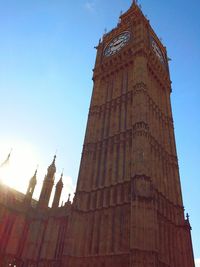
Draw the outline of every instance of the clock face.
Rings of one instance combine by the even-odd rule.
[[[112,40],[106,47],[104,51],[104,56],[106,56],[107,57],[112,55],[116,53],[123,47],[127,44],[130,39],[131,34],[129,34],[131,33],[127,31],[125,32],[124,32],[119,35]]]
[[[163,54],[161,50],[154,39],[152,37],[151,41],[152,47],[155,53],[161,62],[164,63],[165,62]]]

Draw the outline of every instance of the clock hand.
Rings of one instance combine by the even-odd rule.
[[[115,44],[114,42],[114,45],[120,43],[124,41],[123,39],[119,38],[116,42]]]
[[[115,47],[122,43],[122,41],[120,41],[116,43],[112,46],[116,46]]]
[[[118,49],[119,45],[118,43],[118,45],[114,45],[111,47],[111,51],[115,51],[114,52]]]

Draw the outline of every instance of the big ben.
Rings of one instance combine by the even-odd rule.
[[[97,47],[97,54],[93,76],[94,86],[91,101],[77,185],[67,237],[65,241],[64,254],[62,266],[75,267],[194,267],[194,262],[189,219],[185,218],[182,197],[170,97],[171,93],[171,85],[168,62],[167,51],[151,27],[149,22],[134,0],[129,10],[121,16],[117,27],[103,36]]]

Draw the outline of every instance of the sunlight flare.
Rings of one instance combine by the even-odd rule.
[[[30,178],[33,174],[34,169],[35,170],[38,163],[38,156],[35,148],[32,144],[22,141],[4,141],[6,140],[0,142],[0,164],[2,164],[7,158],[10,148],[12,146],[12,151],[8,162],[1,167],[0,172],[0,178],[3,183],[22,192],[26,192],[27,185]]]

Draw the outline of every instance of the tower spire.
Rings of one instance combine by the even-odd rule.
[[[13,149],[11,149],[7,157],[4,162],[0,165],[0,169],[1,168],[7,165],[9,162],[12,150]]]
[[[56,185],[56,189],[53,202],[52,207],[54,208],[58,208],[59,206],[60,199],[63,187],[63,180],[62,182],[63,175],[63,171],[59,180]]]
[[[132,0],[132,5],[137,5],[138,4],[138,0]]]
[[[36,169],[34,174],[32,178],[30,179],[29,183],[25,197],[25,199],[24,200],[26,204],[30,205],[31,203],[32,198],[36,184],[37,184],[37,172],[38,170]]]
[[[51,164],[48,168],[46,178],[50,180],[54,180],[54,176],[56,171],[56,165],[55,164],[56,156],[55,154],[53,160]]]
[[[55,160],[56,160],[56,156],[55,154],[52,162],[50,166],[48,167],[46,176],[45,176],[42,189],[41,192],[39,200],[38,205],[40,208],[48,208],[49,201],[51,194],[54,183],[54,179],[56,171]]]

